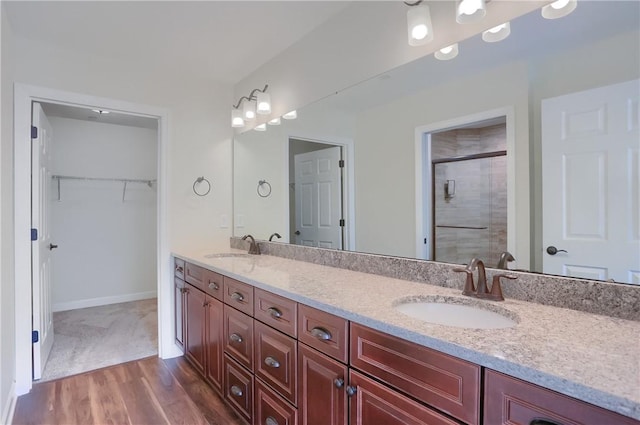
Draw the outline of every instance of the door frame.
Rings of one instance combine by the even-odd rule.
[[[168,358],[180,355],[180,350],[173,343],[172,310],[173,288],[171,280],[171,259],[168,234],[168,192],[169,114],[167,110],[153,106],[30,85],[14,83],[14,184],[14,218],[15,316],[16,361],[15,370],[16,377],[15,390],[17,396],[28,393],[32,387],[32,362],[23,361],[32,357],[31,332],[32,328],[31,311],[32,284],[31,279],[31,253],[32,243],[30,239],[31,219],[31,106],[33,101],[68,105],[96,109],[106,109],[134,115],[156,118],[158,122],[157,195],[157,260],[158,336],[158,353],[161,358]]]
[[[343,174],[344,179],[343,186],[343,207],[345,222],[343,251],[356,251],[356,246],[355,231],[356,227],[355,216],[355,200],[353,194],[355,193],[354,148],[353,140],[344,138],[330,137],[326,138],[320,137],[298,136],[289,133],[286,140],[286,149],[284,149],[285,158],[284,161],[286,171],[283,175],[283,187],[289,188],[289,172],[290,140],[292,139],[322,144],[331,145],[342,147],[342,154],[346,170]],[[287,195],[284,200],[285,204],[286,218],[286,232],[289,233],[291,217],[290,216],[290,204],[291,200],[290,191],[287,190]],[[292,241],[290,233],[287,240]]]
[[[431,134],[457,128],[474,123],[501,117],[506,117],[507,182],[507,248],[516,259],[521,258],[517,249],[517,230],[521,224],[517,223],[516,207],[517,203],[516,196],[528,199],[528,191],[516,192],[515,170],[516,164],[515,110],[512,105],[504,107],[416,127],[415,132],[415,164],[416,234],[415,245],[416,259],[429,259],[433,255],[431,241],[433,237],[431,224],[433,220],[432,201],[432,195]],[[520,263],[529,262],[524,257]],[[426,236],[429,243],[423,243]],[[528,226],[528,217],[526,219]]]

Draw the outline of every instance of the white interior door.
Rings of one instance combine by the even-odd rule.
[[[295,186],[295,221],[296,225],[295,238],[295,244],[325,248],[342,249],[342,228],[340,221],[342,217],[342,187],[340,162],[341,158],[341,148],[337,146],[331,148],[295,155],[294,160]]]
[[[49,209],[51,180],[51,174],[49,167],[51,156],[52,129],[39,103],[33,103],[32,124],[36,129],[37,136],[32,139],[32,176],[31,181],[32,203],[32,228],[37,230],[37,239],[32,242],[32,329],[37,336],[37,341],[33,343],[33,380],[40,379],[53,344],[54,337],[53,328],[51,289],[51,250],[56,247],[51,243]]]
[[[639,114],[640,80],[632,81],[549,99],[542,101],[543,241],[543,272],[548,273],[595,279],[613,279],[618,282],[640,283],[640,197]]]

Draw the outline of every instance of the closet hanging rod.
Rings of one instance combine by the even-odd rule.
[[[111,178],[89,177],[72,176],[58,175],[52,175],[52,179],[63,180],[74,180],[97,181],[112,181],[116,182],[137,183],[143,183],[149,185],[149,186],[156,182],[156,179],[138,179],[116,178]]]

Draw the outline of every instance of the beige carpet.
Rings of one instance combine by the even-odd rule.
[[[145,300],[59,312],[54,313],[54,344],[43,374],[41,381],[54,379],[150,356],[157,355],[157,298]]]

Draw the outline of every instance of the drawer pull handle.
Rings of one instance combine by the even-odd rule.
[[[243,395],[243,391],[238,386],[234,385],[232,387],[231,385],[230,391],[232,394],[233,395],[237,397],[242,397]]]
[[[229,339],[233,342],[237,343],[241,343],[243,340],[242,336],[235,333],[234,333],[230,335]]]
[[[344,385],[344,380],[340,378],[336,378],[334,381],[334,384],[336,388],[342,388]]]
[[[331,340],[332,336],[330,332],[327,330],[321,327],[315,327],[311,329],[311,335],[316,338],[320,340],[326,341]]]
[[[269,356],[264,359],[264,363],[268,366],[275,368],[279,368],[280,367],[280,363],[274,358],[270,356]]]
[[[210,282],[208,286],[210,288],[208,289],[215,290],[219,290],[219,286],[218,284],[214,282]]]
[[[356,394],[357,390],[357,388],[352,386],[347,386],[346,388],[346,392],[349,397],[351,397]]]
[[[529,423],[529,425],[561,425],[560,423],[553,421],[544,419],[536,418]]]
[[[182,268],[184,267],[178,266],[177,265],[176,270],[179,273],[183,273],[184,269]]]
[[[239,302],[240,302],[244,301],[244,297],[241,293],[237,292],[233,292],[231,295],[231,298],[236,301]]]
[[[282,312],[278,309],[274,307],[271,307],[267,309],[268,314],[274,318],[277,319],[282,317]]]
[[[182,293],[183,294],[188,292],[187,288],[180,288],[180,293]]]
[[[271,416],[270,416],[265,419],[265,425],[279,425],[276,419],[275,419]]]

